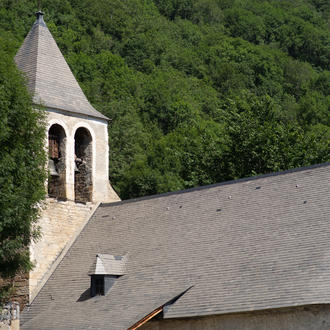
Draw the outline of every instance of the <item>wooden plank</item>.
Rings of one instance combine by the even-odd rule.
[[[134,324],[134,325],[127,329],[130,330],[134,330],[140,327],[147,322],[152,318],[157,315],[163,311],[163,306],[161,306],[149,314],[147,315],[139,321]]]

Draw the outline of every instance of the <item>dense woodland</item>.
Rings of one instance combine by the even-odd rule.
[[[110,146],[110,180],[122,199],[188,188],[222,181],[330,161],[330,2],[326,0],[103,0],[42,0],[42,9],[45,13],[45,21],[86,95],[95,108],[112,119],[109,126]],[[25,0],[0,0],[0,49],[12,59],[34,21],[37,1]]]

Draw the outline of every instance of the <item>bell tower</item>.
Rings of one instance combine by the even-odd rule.
[[[46,146],[49,156],[49,164],[48,195],[45,207],[39,222],[43,236],[40,241],[31,245],[31,258],[35,264],[35,268],[30,274],[30,301],[35,296],[42,286],[52,268],[56,266],[55,262],[76,236],[100,202],[114,202],[120,199],[110,185],[109,178],[108,118],[99,112],[90,104],[76,80],[43,19],[44,14],[40,10],[36,14],[36,20],[15,57],[15,61],[19,69],[26,75],[28,88],[33,96],[33,101],[36,106],[41,106],[47,113],[47,135]]]

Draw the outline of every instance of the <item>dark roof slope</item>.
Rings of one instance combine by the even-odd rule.
[[[33,96],[34,103],[42,105],[46,107],[90,116],[103,119],[108,118],[94,109],[85,96],[59,49],[55,41],[43,20],[41,12],[37,14],[37,19],[24,41],[15,58],[15,61],[19,69],[26,74],[28,81],[28,87]]]
[[[33,303],[29,311],[23,313],[23,329],[124,329],[192,286],[194,286],[166,309],[164,313],[165,318],[187,317],[250,311],[311,304],[330,303],[330,163],[317,167],[235,182],[144,199],[103,205],[96,212]],[[128,253],[127,274],[118,279],[105,297],[98,297],[80,301],[89,288],[90,281],[88,273],[97,253],[124,255]]]

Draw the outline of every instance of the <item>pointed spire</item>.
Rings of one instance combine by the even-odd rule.
[[[39,10],[36,14],[37,20],[36,20],[15,57],[15,61],[19,69],[25,73],[28,80],[28,87],[33,96],[34,103],[45,106],[46,108],[60,110],[72,113],[76,113],[103,119],[109,119],[93,108],[87,99],[76,80],[43,19],[43,13]]]

